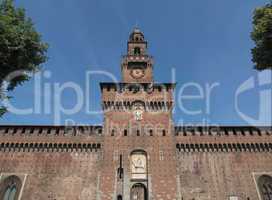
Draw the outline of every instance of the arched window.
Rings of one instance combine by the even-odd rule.
[[[150,136],[153,136],[153,130],[151,129],[149,130]]]
[[[13,186],[10,186],[6,189],[3,200],[15,200],[15,197],[17,189],[15,185],[11,185]]]
[[[140,55],[141,53],[141,49],[139,47],[135,47],[134,50],[134,55]]]
[[[18,200],[22,184],[20,179],[16,176],[8,176],[10,177],[5,178],[3,182],[1,182],[0,187],[0,199],[3,200]]]
[[[263,175],[259,177],[258,182],[258,186],[261,197],[262,200],[272,200],[272,177],[267,175]]]
[[[137,136],[140,136],[140,132],[141,131],[137,130]]]

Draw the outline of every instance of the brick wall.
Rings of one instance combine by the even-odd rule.
[[[97,192],[99,161],[99,154],[97,153],[57,152],[4,152],[0,152],[0,172],[3,177],[9,174],[13,174],[21,177],[23,183],[22,192],[22,200],[42,200],[49,199],[47,200],[84,199],[96,200]]]
[[[16,133],[12,130],[16,127],[0,127],[0,172],[1,176],[0,187],[3,180],[11,175],[17,175],[23,183],[21,200],[42,200],[46,199],[53,200],[75,199],[86,200],[92,199],[99,200],[115,200],[117,195],[121,193],[124,199],[130,199],[131,188],[136,182],[131,179],[131,153],[135,150],[142,150],[147,153],[148,177],[146,184],[148,191],[149,200],[175,200],[206,200],[223,200],[232,195],[237,196],[239,200],[258,200],[258,196],[256,184],[259,176],[263,174],[272,175],[272,133],[271,129],[257,129],[252,127],[222,128],[218,131],[212,132],[203,130],[194,132],[181,130],[183,131],[168,132],[165,136],[155,132],[151,135],[142,133],[138,135],[133,133],[126,136],[121,133],[113,135],[107,133],[106,128],[103,133],[98,134],[84,131],[80,133],[76,131],[67,135],[59,134],[55,131],[48,132],[49,127],[44,127],[40,136],[35,130],[33,134],[28,131],[29,127],[17,127]],[[124,173],[122,182],[118,181],[117,170],[120,164],[118,155],[122,155]],[[62,144],[62,146],[57,145],[55,149],[53,144]],[[36,143],[44,145],[34,147]],[[33,129],[40,130],[39,126]],[[57,128],[51,127],[52,130]]]
[[[242,200],[258,200],[257,188],[255,182],[259,174],[272,173],[272,156],[271,152],[196,152],[185,152],[177,154],[177,160],[179,185],[178,189],[181,197],[187,200],[195,199],[208,200],[212,200],[227,199],[231,196],[236,196]]]

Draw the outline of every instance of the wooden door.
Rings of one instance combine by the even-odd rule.
[[[146,190],[146,189],[144,185],[142,184],[137,184],[133,186],[131,190],[131,195],[130,199],[133,200],[147,200],[146,195],[147,197]]]

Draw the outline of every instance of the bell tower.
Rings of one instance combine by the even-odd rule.
[[[144,34],[137,28],[136,27],[130,35],[129,38],[127,45],[127,55],[123,56],[122,62],[121,64],[122,74],[122,78],[124,83],[149,83],[153,82],[153,61],[152,57],[148,55],[147,50],[147,42],[144,37]]]

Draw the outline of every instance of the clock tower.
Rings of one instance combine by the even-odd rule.
[[[114,193],[118,199],[143,200],[147,200],[152,197],[152,192],[157,193],[166,199],[156,185],[163,181],[170,183],[167,190],[171,190],[176,188],[175,182],[176,178],[175,175],[165,177],[163,173],[174,172],[176,168],[174,163],[175,147],[173,139],[173,125],[172,121],[173,93],[175,87],[175,83],[158,83],[153,80],[153,58],[147,53],[147,42],[142,32],[136,27],[129,36],[127,44],[127,53],[123,56],[121,64],[122,82],[104,82],[100,83],[102,95],[102,106],[104,114],[104,148],[103,159],[107,162],[102,169],[101,186],[104,194]],[[164,169],[161,176],[152,176],[156,171],[156,162],[158,158],[162,160],[165,153],[168,157],[166,162],[160,163],[160,167]],[[110,180],[106,177],[116,177],[116,180]],[[176,196],[168,196],[167,198],[174,199]]]

